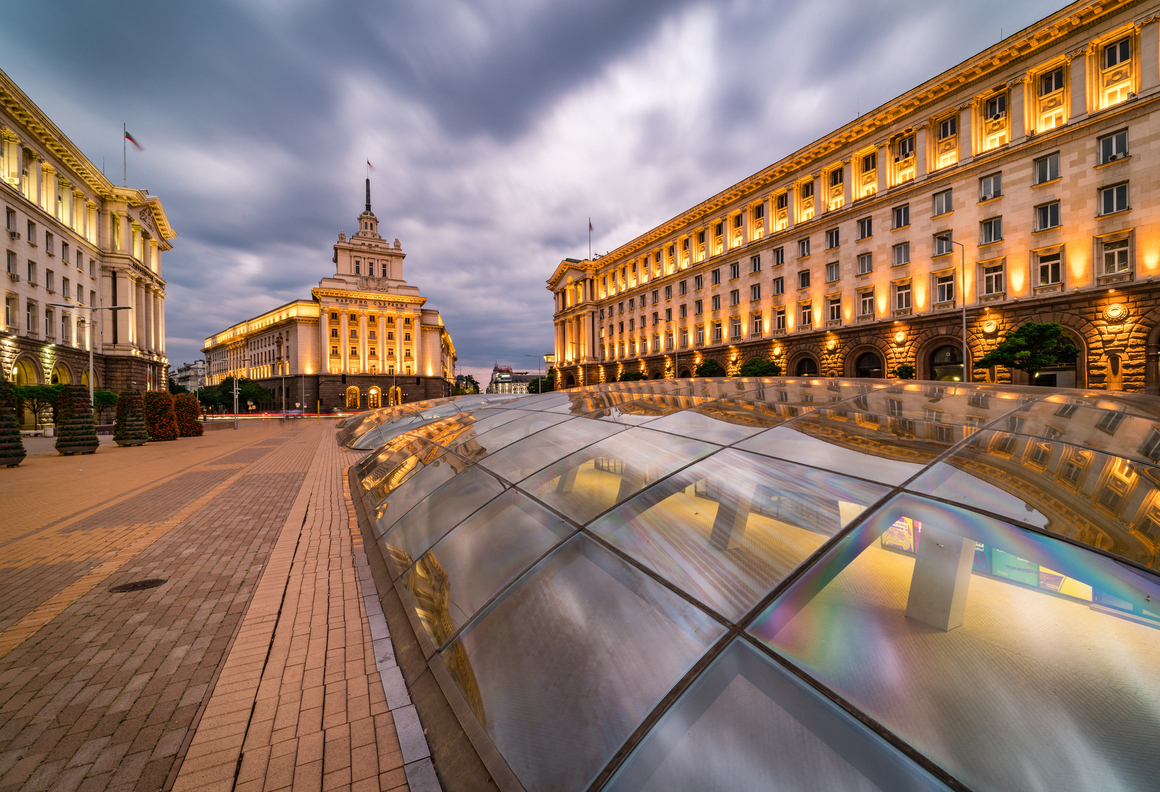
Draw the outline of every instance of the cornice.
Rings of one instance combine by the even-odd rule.
[[[344,289],[330,289],[314,288],[311,293],[316,300],[322,297],[330,297],[348,299],[371,300],[387,302],[395,302],[419,305],[424,305],[428,298],[406,296],[380,292],[368,292]]]
[[[629,256],[687,226],[694,226],[720,209],[799,172],[824,167],[837,151],[864,138],[872,138],[960,90],[970,87],[1115,13],[1139,4],[1145,0],[1080,0],[1011,36],[747,178],[737,183],[606,254],[602,259],[617,259]],[[1086,43],[1078,52],[1087,52]]]

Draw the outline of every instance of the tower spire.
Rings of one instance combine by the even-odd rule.
[[[369,175],[366,179],[366,212],[370,213],[371,211],[370,184]]]

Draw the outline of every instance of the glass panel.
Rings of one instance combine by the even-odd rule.
[[[1134,457],[1145,463],[1158,461],[1160,454],[1142,451],[1152,430],[1160,431],[1158,421],[1131,414],[1116,404],[1109,404],[1104,408],[1044,401],[1033,404],[1018,414],[1021,419],[1016,426],[1008,426],[1001,423],[994,428],[1052,439],[1060,439],[1070,443],[1103,450],[1123,456]]]
[[[604,788],[608,792],[699,792],[716,789],[738,792],[832,792],[839,789],[860,792],[912,792],[947,789],[863,725],[742,640],[735,640],[663,717]]]
[[[783,420],[775,406],[756,401],[724,400],[709,401],[680,412],[676,412],[648,423],[648,428],[718,444],[729,445],[751,436],[762,429],[780,424]]]
[[[1160,771],[1160,756],[1149,747],[1160,744],[1160,699],[1155,692],[1160,670],[1160,579],[1089,550],[962,509],[903,494],[853,531],[799,579],[757,620],[750,632],[944,768],[967,787],[977,790],[1151,790]]]
[[[521,487],[543,502],[582,524],[619,502],[625,500],[654,482],[687,464],[717,450],[717,446],[640,428],[634,428],[597,443],[567,457],[527,479]]]
[[[1015,394],[999,392],[981,392],[968,385],[945,385],[941,382],[936,385],[908,385],[896,386],[847,399],[831,407],[895,418],[948,424],[982,426],[1025,406],[1025,400]]]
[[[725,629],[700,610],[581,534],[568,541],[490,605],[442,653],[443,661],[504,759],[529,792],[584,790],[640,722]]]
[[[414,560],[463,520],[503,491],[503,485],[492,476],[474,466],[469,467],[456,477],[448,465],[443,465],[441,470],[435,470],[428,479],[416,481],[417,486],[407,491],[400,491],[398,508],[390,510],[379,523],[379,535],[383,537],[383,546],[400,572],[410,567]]]
[[[1160,468],[1061,442],[1002,432],[980,431],[967,444],[920,476],[908,488],[916,492],[968,505],[1053,532],[1158,570],[1160,565]]]
[[[548,465],[577,450],[622,431],[624,427],[615,424],[586,420],[570,420],[519,441],[484,459],[480,464],[510,481],[517,482]]]
[[[555,392],[525,396],[506,404],[499,405],[500,408],[509,408],[534,411],[543,411],[558,406],[567,404],[581,392],[573,391],[566,393],[559,393]]]
[[[516,490],[507,490],[455,528],[419,559],[405,574],[404,581],[419,617],[435,645],[440,646],[495,594],[534,561],[575,530],[570,524]]]
[[[363,461],[359,474],[364,493],[364,503],[372,509],[378,507],[388,495],[423,467],[432,464],[446,453],[441,447],[426,442],[406,437],[401,437],[385,445],[380,450]]]
[[[834,534],[875,501],[888,494],[888,488],[727,449],[667,479],[592,524],[591,530],[734,622]]]
[[[518,416],[517,420],[506,422],[490,424],[488,429],[475,428],[448,444],[448,448],[473,461],[478,461],[503,448],[548,427],[570,420],[568,416],[549,413],[535,413],[511,410]]]
[[[930,423],[828,409],[820,413],[813,413],[739,443],[736,447],[778,458],[810,465],[891,485],[897,485],[919,472],[928,463],[961,439],[970,427]]]

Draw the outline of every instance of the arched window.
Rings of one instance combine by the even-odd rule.
[[[931,379],[943,381],[963,381],[963,358],[961,345],[944,345],[937,348],[931,353],[930,360]]]
[[[855,361],[855,376],[859,378],[879,378],[883,377],[883,366],[881,357],[875,352],[865,352],[858,357]]]
[[[795,376],[802,377],[807,377],[816,376],[819,371],[817,362],[811,357],[803,357],[795,364]]]
[[[381,390],[377,387],[371,387],[368,393],[368,408],[375,409],[381,407]]]
[[[358,409],[360,405],[360,392],[357,386],[349,386],[346,390],[346,409]]]

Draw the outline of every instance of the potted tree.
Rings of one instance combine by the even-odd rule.
[[[16,412],[17,402],[12,384],[0,376],[0,463],[10,467],[17,466],[22,462],[26,455],[18,425]]]
[[[88,389],[80,385],[68,385],[63,388],[56,402],[56,416],[57,438],[55,447],[61,455],[93,454],[99,445]]]
[[[150,439],[145,424],[143,402],[140,390],[129,390],[119,395],[116,405],[116,424],[114,432],[114,441],[122,447],[143,445]]]
[[[174,395],[174,410],[178,431],[180,437],[192,437],[203,436],[204,428],[200,419],[201,414],[200,405],[197,398],[194,394],[186,392]]]

